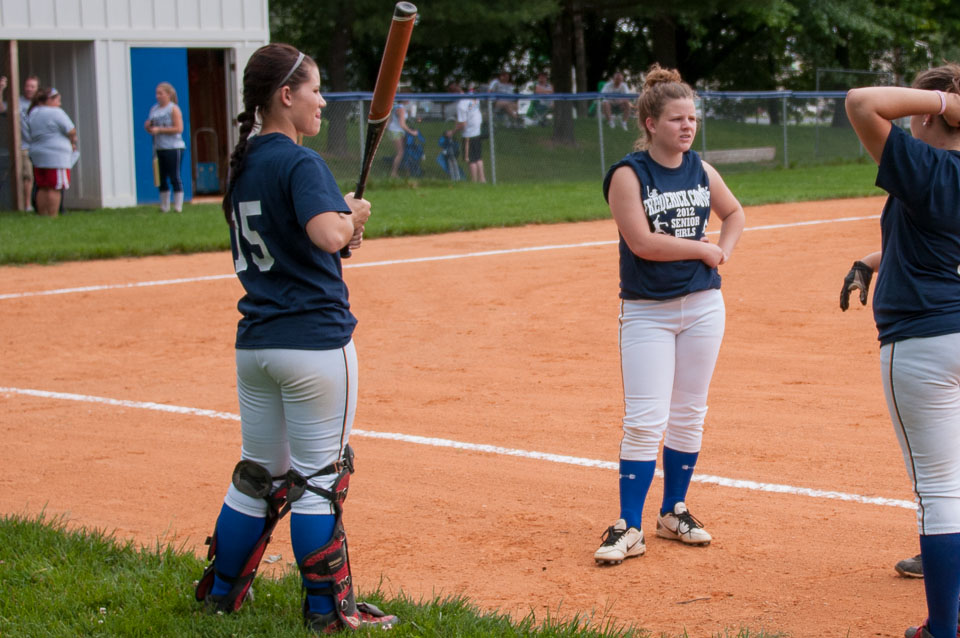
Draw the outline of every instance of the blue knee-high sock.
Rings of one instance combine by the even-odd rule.
[[[216,571],[232,578],[239,574],[253,547],[262,534],[266,518],[253,517],[237,511],[224,504],[221,509],[216,525],[216,553],[215,557]],[[210,593],[219,596],[227,594],[234,585],[216,576]]]
[[[635,461],[620,459],[620,468],[619,490],[620,494],[620,518],[624,519],[628,527],[641,528],[643,506],[655,472],[656,461]]]
[[[699,453],[687,453],[674,450],[664,446],[663,453],[664,493],[660,513],[673,512],[674,507],[677,502],[685,501],[687,491],[692,477]]]
[[[336,516],[332,514],[316,515],[292,513],[291,518],[291,540],[297,563],[302,564],[304,559],[312,552],[328,543],[332,537],[336,522]],[[307,595],[309,610],[318,613],[331,613],[334,609],[334,601],[332,596],[324,595]],[[305,579],[303,585],[308,585]]]
[[[956,638],[958,625],[958,599],[960,599],[960,533],[920,536],[920,541],[924,579],[928,611],[928,629],[935,638]]]

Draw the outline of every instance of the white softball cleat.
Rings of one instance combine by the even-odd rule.
[[[672,540],[677,540],[688,545],[705,546],[710,544],[712,537],[703,527],[702,523],[690,514],[684,502],[677,502],[672,513],[661,514],[657,519],[656,536]]]
[[[619,519],[615,524],[607,528],[602,537],[602,543],[594,555],[595,561],[599,564],[619,564],[626,558],[643,555],[646,549],[642,530],[632,527],[628,527],[624,519]]]

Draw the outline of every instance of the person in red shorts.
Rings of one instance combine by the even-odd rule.
[[[57,217],[60,208],[62,192],[70,187],[70,168],[73,164],[73,155],[77,148],[77,133],[76,128],[69,116],[61,109],[61,94],[54,88],[46,88],[37,92],[28,111],[26,124],[30,141],[30,158],[34,166],[34,179],[37,189],[37,212],[44,216]]]

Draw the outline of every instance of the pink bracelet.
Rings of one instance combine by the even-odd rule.
[[[938,89],[936,92],[940,99],[941,106],[938,115],[942,115],[945,111],[946,107],[946,100],[945,96],[943,92]]]

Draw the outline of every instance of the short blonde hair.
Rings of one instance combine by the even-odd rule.
[[[157,89],[162,89],[169,95],[172,102],[178,104],[177,93],[173,85],[167,82],[162,82],[157,85]]]

